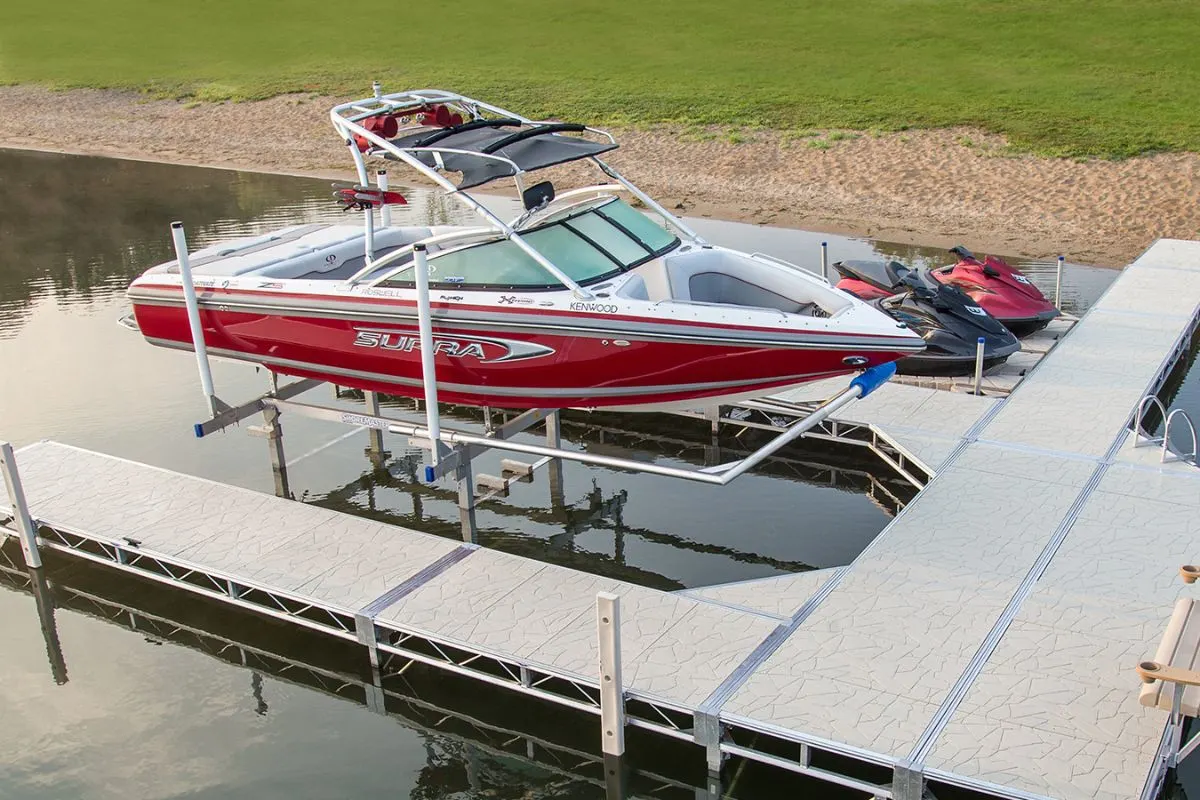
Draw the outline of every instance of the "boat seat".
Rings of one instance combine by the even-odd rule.
[[[705,249],[666,259],[666,274],[670,284],[671,297],[680,301],[775,309],[785,313],[825,316],[825,312],[809,298],[791,296],[797,287],[797,282],[774,265],[715,249]]]
[[[353,237],[331,245],[270,263],[246,273],[265,277],[295,279],[322,279],[333,280],[349,278],[364,266],[363,235],[361,227]],[[375,255],[379,257],[395,249],[432,236],[430,227],[404,227],[377,231],[375,238]],[[330,255],[337,256],[332,262],[327,259]]]
[[[617,296],[630,299],[647,301],[650,299],[647,287],[646,282],[642,276],[636,274],[630,276],[615,293]]]

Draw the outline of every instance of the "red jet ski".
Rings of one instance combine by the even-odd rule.
[[[1000,259],[988,255],[982,262],[969,251],[960,246],[949,251],[960,258],[956,264],[929,270],[928,274],[939,282],[959,288],[1018,337],[1026,336],[1043,328],[1061,313],[1027,277]],[[907,272],[906,268],[895,262],[855,261],[843,263],[839,270],[843,277],[836,287],[866,299],[878,299],[900,292],[901,270]]]

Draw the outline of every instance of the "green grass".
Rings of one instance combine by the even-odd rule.
[[[389,88],[435,86],[473,93],[527,113],[613,123],[889,131],[964,124],[1008,135],[1017,147],[1053,155],[1118,157],[1159,150],[1200,150],[1200,4],[1192,0],[763,0],[638,0],[522,0],[461,0],[423,5],[391,0],[357,4],[324,0],[65,0],[21,3],[11,0],[0,14],[0,83],[29,82],[55,86],[129,87],[192,100],[250,99],[292,91],[366,94],[372,77]]]

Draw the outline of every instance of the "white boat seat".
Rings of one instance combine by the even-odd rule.
[[[650,299],[648,294],[646,282],[641,275],[635,274],[629,277],[615,293],[617,296],[630,299],[647,301]]]
[[[816,304],[811,297],[795,295],[806,288],[778,266],[717,249],[705,249],[668,257],[665,261],[671,296],[678,301],[776,309],[785,313],[828,317],[828,312]]]

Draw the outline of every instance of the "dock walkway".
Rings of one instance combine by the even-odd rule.
[[[1176,597],[1190,589],[1174,581],[1178,565],[1195,558],[1200,526],[1200,471],[1186,464],[1163,465],[1130,446],[1129,421],[1140,398],[1156,390],[1195,329],[1200,293],[1200,243],[1163,240],[1141,256],[1007,399],[979,398],[905,386],[886,387],[849,413],[867,414],[935,468],[937,475],[852,565],[834,570],[684,593],[664,593],[45,441],[20,450],[18,461],[31,508],[47,545],[423,662],[594,712],[597,708],[595,594],[610,591],[621,596],[621,647],[631,724],[822,777],[830,773],[715,739],[721,727],[814,747],[894,769],[900,785],[911,775],[1009,797],[1126,800],[1152,787],[1165,716],[1137,705],[1136,661],[1152,652]],[[919,796],[902,789],[838,778],[883,797]]]

